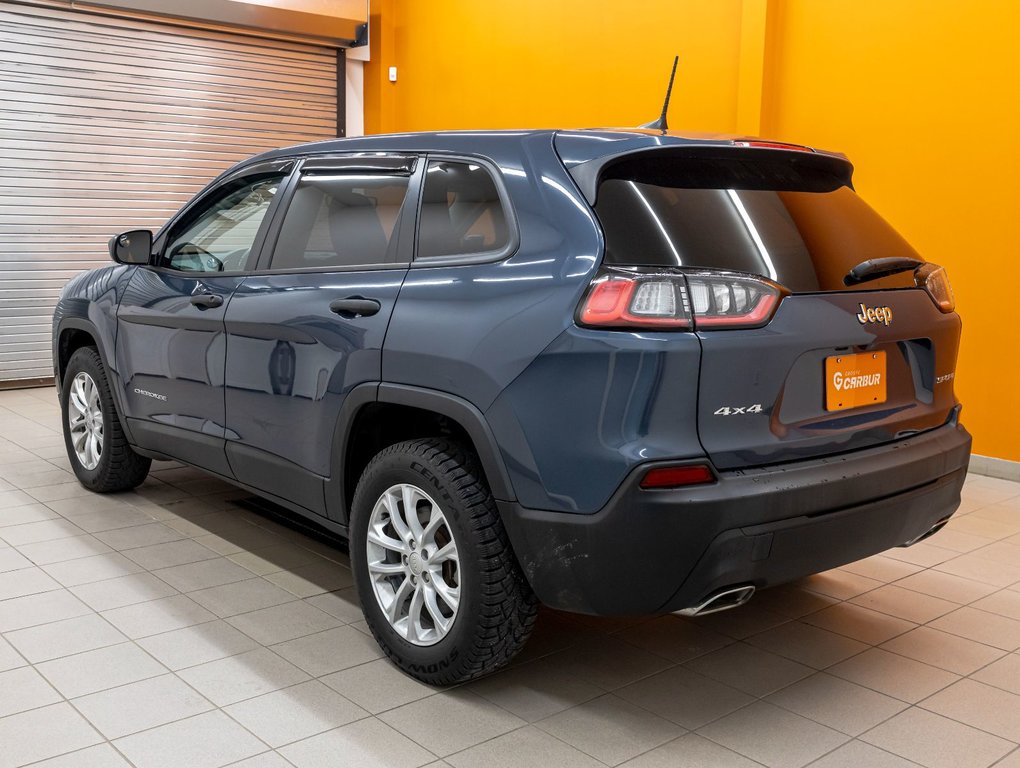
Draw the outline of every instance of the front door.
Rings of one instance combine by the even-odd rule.
[[[287,174],[278,168],[228,179],[190,206],[157,242],[158,253],[152,265],[137,268],[126,288],[118,310],[117,364],[125,385],[125,410],[133,436],[139,446],[187,461],[224,475],[230,474],[223,450],[225,416],[223,382],[225,359],[224,315],[234,291],[241,284],[280,184]]]
[[[411,257],[415,196],[407,192],[413,181],[414,157],[379,157],[306,161],[289,200],[280,201],[285,211],[267,240],[259,270],[237,287],[225,317],[227,337],[226,390],[227,455],[234,475],[240,481],[319,514],[325,513],[324,483],[337,469],[332,445],[342,403],[354,386],[380,380],[382,347],[389,319]]]

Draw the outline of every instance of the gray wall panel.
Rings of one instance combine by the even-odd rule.
[[[0,381],[51,376],[50,317],[61,286],[79,271],[107,263],[106,242],[114,232],[135,228],[156,229],[218,172],[251,155],[274,147],[336,136],[336,49],[40,6],[0,2]]]

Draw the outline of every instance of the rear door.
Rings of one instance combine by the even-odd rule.
[[[961,320],[954,312],[942,312],[928,292],[916,285],[913,270],[849,286],[844,279],[852,268],[868,260],[893,257],[921,260],[909,245],[846,185],[813,173],[810,164],[789,159],[803,154],[762,149],[734,152],[732,161],[719,149],[711,162],[661,160],[649,176],[615,170],[616,178],[602,181],[596,208],[607,236],[606,264],[640,264],[759,275],[781,285],[787,293],[765,327],[718,330],[697,326],[698,311],[705,308],[722,317],[735,298],[731,293],[694,290],[696,280],[689,279],[702,358],[697,404],[699,437],[709,457],[723,470],[825,456],[892,441],[944,424],[956,403],[953,387]]]
[[[411,260],[417,184],[416,157],[395,155],[306,160],[293,180],[267,242],[258,271],[238,286],[226,314],[226,393],[227,453],[234,475],[243,482],[321,514],[325,512],[324,481],[335,472],[333,442],[341,407],[346,397],[357,385],[380,380],[382,345],[394,304]]]
[[[225,417],[223,386],[225,355],[224,316],[231,297],[240,284],[266,228],[276,195],[289,170],[287,165],[275,164],[246,171],[225,180],[188,207],[157,241],[154,264],[135,269],[118,308],[117,363],[126,387],[124,403],[134,436],[139,445],[229,475],[223,448]]]

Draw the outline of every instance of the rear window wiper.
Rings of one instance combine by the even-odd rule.
[[[852,268],[844,278],[843,282],[847,286],[855,285],[906,271],[914,271],[925,263],[915,259],[903,257],[888,257],[863,261]]]

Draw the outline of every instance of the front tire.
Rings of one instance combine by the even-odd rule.
[[[384,653],[406,673],[430,685],[449,685],[488,674],[507,664],[525,643],[535,622],[538,604],[517,564],[493,500],[472,453],[447,439],[431,438],[399,443],[383,450],[369,464],[359,482],[352,506],[350,553],[356,586],[368,625]]]
[[[73,471],[81,484],[92,491],[104,493],[131,489],[140,484],[148,473],[152,461],[135,453],[127,442],[116,411],[105,370],[97,350],[93,347],[82,347],[75,351],[68,362],[61,390],[61,401],[63,430],[68,457]]]

